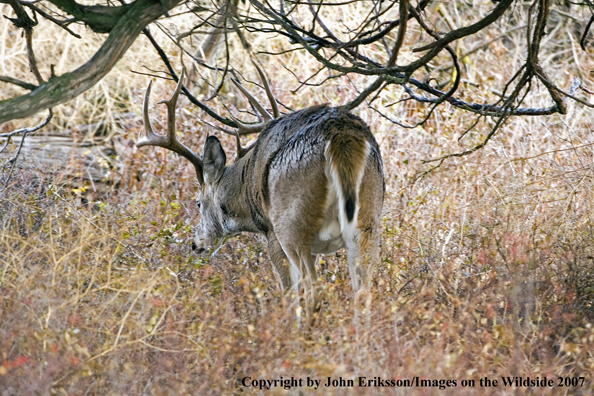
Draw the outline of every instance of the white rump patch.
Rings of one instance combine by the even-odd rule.
[[[332,187],[328,190],[334,190],[338,199],[338,219],[343,241],[354,241],[358,234],[357,224],[358,212],[360,206],[359,195],[359,190],[365,170],[365,162],[362,166],[357,177],[355,189],[357,196],[355,208],[352,222],[349,222],[347,217],[345,205],[346,200],[340,185],[338,172],[337,172],[328,152],[330,144],[330,142],[327,142],[325,148],[326,165],[325,172],[328,179]],[[365,153],[364,157],[366,162],[371,149],[369,142],[365,141]]]

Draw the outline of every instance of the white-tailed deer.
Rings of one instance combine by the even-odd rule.
[[[146,135],[138,140],[137,147],[149,145],[164,147],[186,157],[195,167],[200,187],[197,200],[201,216],[192,247],[194,251],[201,254],[219,247],[227,238],[243,232],[263,233],[268,241],[269,254],[278,275],[283,290],[293,289],[297,294],[302,281],[309,318],[318,306],[316,260],[318,254],[330,254],[345,246],[354,293],[369,286],[372,269],[379,259],[379,227],[385,188],[380,150],[374,137],[365,123],[358,117],[344,110],[323,105],[316,106],[278,117],[278,108],[262,70],[256,65],[272,107],[275,119],[238,83],[233,81],[263,117],[259,124],[245,124],[234,118],[239,127],[236,133],[238,152],[234,162],[227,165],[226,155],[217,136],[207,137],[202,158],[177,140],[175,128],[175,109],[184,76],[183,71],[173,96],[166,103],[168,111],[167,135],[158,135],[153,132],[148,115],[150,83],[144,98],[143,113]],[[261,132],[257,141],[247,148],[241,148],[239,135]]]

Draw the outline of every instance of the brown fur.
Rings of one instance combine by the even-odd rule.
[[[284,290],[296,287],[300,281],[303,285],[309,316],[318,307],[317,274],[315,266],[318,250],[329,254],[341,246],[346,246],[354,291],[368,287],[373,264],[378,262],[379,224],[384,194],[384,183],[381,158],[377,142],[363,121],[346,111],[326,106],[316,106],[270,121],[246,155],[227,166],[205,168],[204,184],[199,197],[201,204],[201,220],[196,234],[195,245],[200,250],[217,243],[224,237],[246,231],[263,233],[267,237],[270,255]],[[210,137],[205,148],[204,163],[224,164],[226,159],[216,145],[220,145],[217,139]],[[350,202],[349,232],[353,235],[340,234],[345,227],[341,219],[341,228],[337,228],[340,209],[338,204],[344,197],[343,204]],[[349,213],[349,207],[344,207],[342,213]]]

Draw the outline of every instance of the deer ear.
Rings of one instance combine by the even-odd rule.
[[[222,174],[226,163],[226,156],[218,138],[214,136],[209,136],[206,141],[204,148],[203,159],[204,182],[211,183],[218,181]]]

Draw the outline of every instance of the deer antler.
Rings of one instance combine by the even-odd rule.
[[[277,119],[280,115],[278,105],[271,90],[270,85],[267,79],[265,74],[256,62],[252,62],[256,69],[259,75],[266,93],[269,101],[272,107],[273,113],[273,118]]]
[[[261,122],[253,124],[248,124],[239,120],[231,114],[229,115],[238,126],[237,130],[232,133],[236,136],[237,146],[237,160],[247,153],[250,149],[245,149],[241,147],[240,136],[261,132],[269,121],[270,121],[274,118],[278,118],[280,113],[275,99],[273,95],[268,81],[263,71],[256,62],[252,61],[259,75],[265,91],[273,110],[273,116],[261,105],[259,101],[244,88],[236,79],[232,78],[232,81],[258,112],[262,118]],[[228,134],[230,132],[226,130],[220,129]]]
[[[145,136],[140,135],[136,147],[149,146],[156,146],[165,148],[175,152],[181,155],[187,159],[194,165],[199,183],[203,185],[203,162],[200,156],[195,153],[177,139],[175,127],[175,114],[176,104],[182,87],[185,74],[185,68],[183,68],[179,81],[173,94],[169,100],[161,100],[157,104],[165,103],[167,107],[168,118],[167,123],[167,131],[166,135],[159,135],[154,132],[150,122],[148,111],[152,82],[150,82],[145,94],[143,106],[143,117],[146,134]]]

